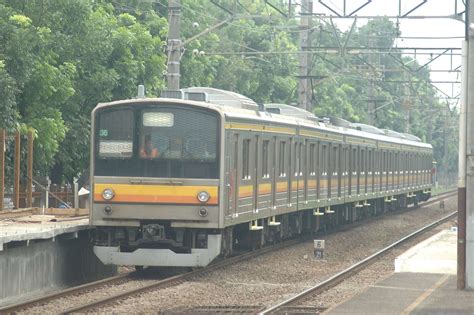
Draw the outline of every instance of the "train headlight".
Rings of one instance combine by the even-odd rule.
[[[114,191],[110,188],[107,188],[103,190],[102,195],[102,196],[104,200],[109,200],[113,199],[113,198],[115,195]]]
[[[210,198],[210,197],[209,193],[205,191],[202,191],[197,194],[197,199],[202,203],[203,203],[207,202]]]

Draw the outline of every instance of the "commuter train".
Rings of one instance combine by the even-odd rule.
[[[432,147],[413,136],[360,124],[351,124],[339,119],[322,120],[303,110],[289,105],[274,104],[260,105],[242,95],[212,88],[189,88],[177,91],[165,91],[163,98],[140,98],[99,104],[92,112],[91,181],[91,224],[95,227],[94,250],[99,259],[106,264],[145,266],[204,266],[220,255],[231,255],[236,248],[257,247],[305,232],[314,232],[426,200],[431,196]]]

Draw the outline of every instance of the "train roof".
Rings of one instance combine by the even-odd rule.
[[[99,103],[94,111],[100,108],[117,105],[134,103],[141,104],[149,102],[158,102],[190,104],[215,110],[219,112],[227,120],[250,120],[274,124],[288,124],[298,127],[313,129],[333,134],[343,135],[412,146],[427,148],[432,148],[431,144],[422,142],[421,139],[413,135],[398,132],[386,129],[382,130],[370,125],[348,122],[340,118],[331,117],[325,122],[319,121],[315,115],[307,111],[290,105],[273,103],[260,106],[252,100],[242,95],[232,92],[211,88],[194,87],[175,91],[166,91],[162,94],[168,97],[154,98],[141,98],[129,100],[124,100],[107,103]],[[278,109],[279,113],[266,111],[261,109],[269,109]],[[334,125],[329,122],[336,122]]]

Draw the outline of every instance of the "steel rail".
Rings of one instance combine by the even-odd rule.
[[[297,244],[301,242],[302,238],[296,238],[278,244],[262,248],[255,251],[249,252],[212,264],[205,268],[178,275],[136,288],[111,296],[82,305],[71,308],[63,312],[65,314],[69,314],[79,312],[86,312],[96,308],[110,303],[117,300],[141,293],[146,291],[165,288],[182,283],[193,276],[210,272],[236,263],[242,261],[259,256],[263,254],[277,250]],[[457,193],[455,190],[442,193],[438,195],[431,200],[423,203],[421,206],[425,206],[449,197]],[[360,221],[359,221],[354,225],[357,226]],[[307,238],[302,239],[306,240]]]
[[[357,273],[391,250],[413,238],[430,230],[457,215],[457,210],[448,215],[432,223],[421,228],[397,241],[362,260],[322,282],[290,298],[264,310],[258,315],[270,314],[283,307],[291,305],[295,302],[306,298],[309,296],[317,295],[335,286],[351,276]]]
[[[116,283],[127,278],[130,278],[136,272],[129,272],[104,279],[76,286],[62,290],[58,292],[54,292],[46,295],[23,302],[5,306],[6,307],[0,307],[0,314],[11,313],[20,310],[28,308],[40,303],[44,303],[53,300],[63,297],[72,295],[80,292],[92,290],[99,287]]]
[[[102,300],[93,301],[87,304],[69,309],[63,312],[64,314],[89,310],[99,306],[107,304],[118,299],[134,295],[137,293],[181,283],[190,277],[225,267],[235,263],[259,256],[269,252],[285,248],[309,239],[311,237],[298,237],[274,245],[265,247],[214,263],[205,268],[196,270],[161,280],[138,288],[123,292],[118,295],[108,297]],[[2,307],[0,307],[0,314],[13,312],[31,307],[40,303],[44,303],[52,300],[71,295],[76,294],[82,291],[89,291],[102,286],[113,284],[127,278],[131,277],[136,272],[130,272],[105,279],[73,287],[57,292],[23,302]],[[423,203],[419,206],[423,207],[455,194],[455,190],[441,193],[435,196],[430,200]],[[324,232],[325,234],[341,232],[349,228],[356,227],[363,223],[367,223],[367,219],[363,221],[357,221],[352,224],[343,225],[333,230]],[[388,214],[401,213],[400,212],[388,212],[371,218],[376,219]],[[412,208],[406,208],[407,212]]]
[[[204,268],[195,270],[168,278],[136,288],[98,300],[93,301],[79,306],[74,307],[64,311],[63,314],[69,314],[77,312],[86,312],[100,306],[108,304],[116,300],[122,299],[136,294],[151,290],[165,288],[182,283],[191,277],[217,270],[227,266],[259,256],[269,252],[277,250],[297,244],[301,242],[302,238],[300,237],[270,246],[261,248],[257,250],[249,252],[214,263]]]

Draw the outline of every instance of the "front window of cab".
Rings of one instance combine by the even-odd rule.
[[[96,142],[95,147],[95,174],[99,176],[156,177],[165,178],[218,178],[218,137],[218,115],[214,112],[192,107],[161,105],[150,105],[148,106],[134,106],[102,110],[97,113],[95,132]]]

